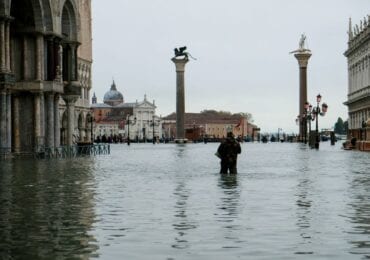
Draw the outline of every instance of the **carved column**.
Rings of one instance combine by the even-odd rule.
[[[50,93],[46,95],[46,102],[47,112],[46,110],[47,115],[46,134],[46,145],[49,147],[53,147],[55,146],[54,141],[54,94]]]
[[[42,34],[38,34],[36,38],[36,58],[35,62],[36,70],[35,69],[36,79],[38,81],[40,81],[44,79],[44,61],[43,56],[44,42],[44,38]]]
[[[40,93],[34,93],[34,130],[35,142],[36,146],[42,145],[41,136],[41,102]]]
[[[6,56],[5,49],[5,22],[4,20],[0,20],[0,71],[4,71],[6,70],[5,57]]]
[[[16,153],[20,152],[21,148],[20,129],[20,109],[19,111],[20,104],[19,97],[16,95],[15,94],[13,101],[13,128],[14,146],[14,152]]]
[[[54,140],[55,146],[55,147],[59,147],[60,145],[60,122],[59,107],[59,103],[60,95],[58,94],[55,95],[54,106],[54,136],[55,142]]]
[[[11,71],[10,52],[10,21],[6,21],[5,28],[5,63],[7,72],[9,72]]]
[[[79,96],[74,96],[70,95],[72,96],[64,96],[63,99],[65,100],[67,107],[67,144],[68,146],[72,146],[73,144],[73,137],[75,125],[74,126],[75,118],[75,102],[77,101],[78,97]]]
[[[7,113],[7,101],[6,90],[1,90],[0,95],[0,148],[6,148],[7,144],[7,122],[6,117]]]
[[[184,78],[185,66],[188,61],[188,58],[180,59],[173,58],[172,60],[175,64],[176,68],[176,142],[177,142],[181,143],[186,142],[185,135],[185,101]]]
[[[47,80],[50,81],[51,81],[55,79],[55,62],[54,57],[55,59],[54,50],[54,45],[53,38],[48,38],[47,41]]]
[[[23,62],[22,66],[23,74],[22,76],[23,80],[27,80],[28,78],[28,68],[27,64],[28,58],[29,58],[27,54],[28,46],[27,38],[25,35],[23,38],[23,51],[22,49],[23,57]]]
[[[12,111],[11,113],[12,108],[11,106],[12,104],[11,99],[12,101],[12,96],[10,91],[8,91],[7,94],[7,111],[6,115],[7,127],[7,148],[10,149],[12,144],[12,128],[11,124],[12,116]]]
[[[70,81],[77,81],[78,77],[77,68],[77,51],[78,45],[76,44],[70,44],[71,55],[70,64],[70,74],[71,76]]]

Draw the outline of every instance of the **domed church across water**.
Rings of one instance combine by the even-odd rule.
[[[93,130],[93,136],[95,141],[107,141],[118,142],[129,138],[131,141],[144,142],[162,137],[162,126],[161,119],[155,115],[155,110],[156,108],[155,101],[149,102],[145,94],[143,101],[129,102],[125,102],[123,94],[117,90],[117,87],[114,81],[113,81],[109,91],[106,92],[103,99],[103,103],[97,103],[97,98],[95,94],[93,95],[91,108],[94,117]]]

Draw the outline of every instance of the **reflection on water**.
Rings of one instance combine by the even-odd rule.
[[[81,167],[75,168],[69,166],[67,161],[50,162],[44,161],[26,161],[2,162],[0,170],[0,198],[1,202],[0,213],[0,259],[6,259],[21,255],[23,259],[36,259],[47,256],[53,259],[93,254],[98,248],[93,237],[89,234],[94,218],[93,194],[91,189],[94,185],[89,172]],[[61,167],[58,171],[55,164]]]
[[[368,170],[369,163],[361,165],[353,165],[354,171],[352,178],[350,189],[351,199],[348,204],[350,213],[348,217],[352,225],[351,230],[347,232],[351,235],[351,239],[350,243],[353,247],[351,251],[352,254],[357,254],[364,255],[368,258],[370,258],[370,174]]]
[[[222,227],[225,229],[224,240],[232,242],[232,246],[228,245],[224,245],[223,248],[239,248],[239,246],[234,246],[241,242],[239,237],[240,229],[240,225],[236,223],[238,219],[239,210],[240,204],[240,190],[238,184],[238,175],[229,174],[221,174],[218,185],[221,189],[223,194],[220,197],[221,202],[219,203],[218,208],[222,212],[217,214],[218,216],[217,221],[221,223]]]
[[[299,246],[300,250],[294,253],[297,254],[312,254],[312,251],[305,251],[304,252],[305,248],[309,248],[309,244],[311,243],[311,219],[312,217],[311,212],[312,200],[310,196],[312,191],[312,185],[311,181],[307,177],[304,171],[303,174],[303,178],[300,178],[297,187],[297,192],[296,196],[297,198],[296,202],[297,208],[297,221],[296,225],[297,225],[300,232],[301,242]]]
[[[175,242],[172,246],[173,248],[182,249],[188,248],[189,244],[186,238],[188,231],[197,227],[196,224],[188,219],[186,211],[187,211],[187,203],[189,196],[189,192],[186,188],[184,182],[180,182],[175,189],[174,194],[176,199],[175,210],[175,216],[174,214],[175,220],[173,226],[177,233],[175,238]]]

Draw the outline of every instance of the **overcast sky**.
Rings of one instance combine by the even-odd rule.
[[[251,113],[256,124],[262,128],[262,132],[275,131],[280,128],[289,133],[298,131],[295,121],[298,114],[299,72],[297,60],[289,52],[298,48],[300,36],[303,32],[307,36],[306,45],[313,52],[308,67],[308,102],[315,102],[317,93],[322,94],[322,100],[328,104],[329,108],[327,115],[320,118],[320,128],[331,128],[339,116],[347,120],[347,107],[343,105],[347,94],[347,61],[343,54],[347,47],[348,19],[352,17],[353,24],[358,24],[366,15],[370,14],[370,0],[261,0],[257,1],[241,0],[93,0],[93,90],[101,103],[105,92],[109,90],[113,77],[119,90],[123,95],[126,102],[142,101],[145,93],[150,101],[155,100],[158,114],[164,116],[176,111],[176,80],[175,67],[171,60],[174,48],[186,45],[189,52],[198,60],[191,60],[186,66],[185,76],[186,112],[199,112],[206,109]]]

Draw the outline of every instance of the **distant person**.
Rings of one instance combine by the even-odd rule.
[[[220,173],[223,174],[227,174],[229,170],[230,175],[231,174],[237,174],[237,157],[241,152],[241,148],[239,142],[236,141],[232,132],[228,132],[227,134],[227,138],[223,141],[221,142],[220,146],[219,146],[216,154],[218,155],[221,160],[221,168]]]

